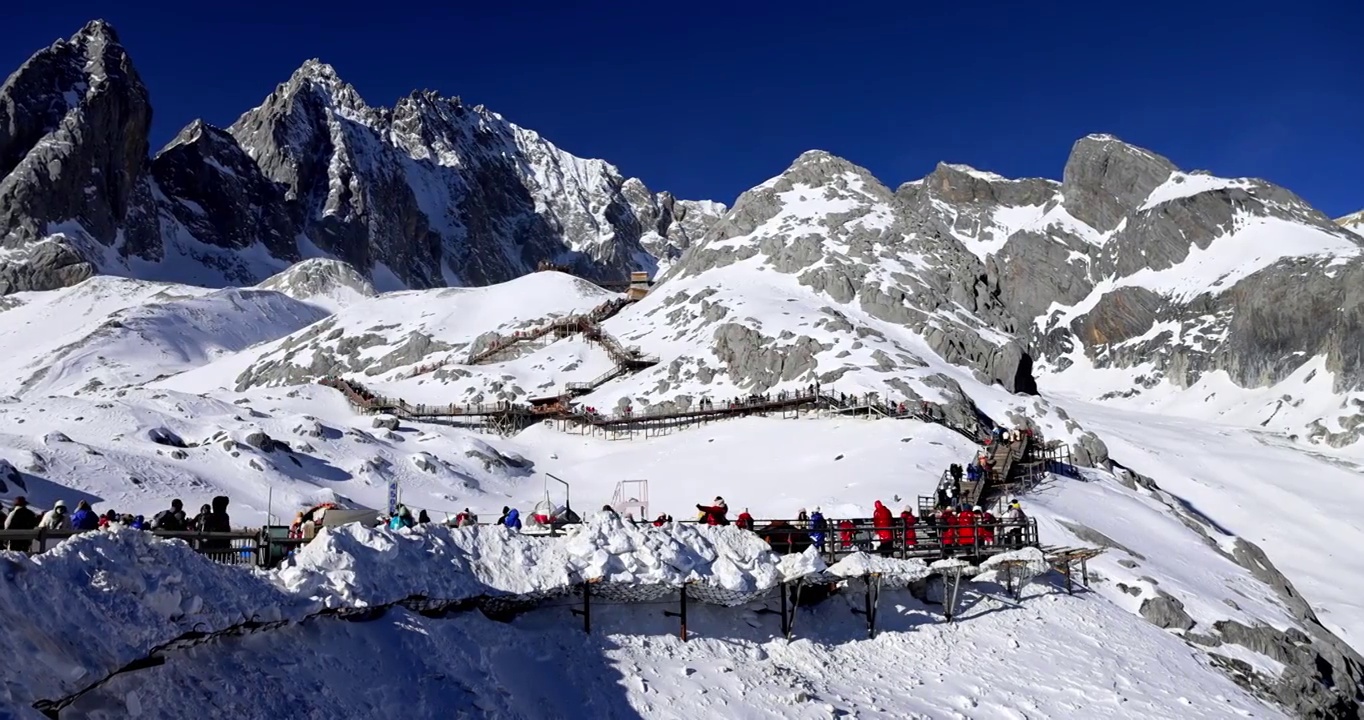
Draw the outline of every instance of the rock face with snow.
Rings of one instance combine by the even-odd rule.
[[[1364,210],[1336,219],[1338,225],[1357,234],[1364,235]]]
[[[99,270],[99,255],[106,252],[147,254],[157,242],[155,216],[148,213],[151,191],[146,181],[147,141],[151,110],[147,93],[111,26],[96,20],[72,37],[38,52],[0,86],[0,242],[11,251],[0,266],[0,293],[59,287],[81,281]],[[81,232],[66,234],[75,224]]]
[[[717,203],[680,201],[666,193],[655,193],[604,161],[577,158],[489,110],[430,92],[414,92],[390,109],[371,107],[326,64],[311,60],[225,131],[196,120],[150,160],[147,155],[151,108],[149,95],[110,25],[93,21],[76,35],[37,53],[0,87],[0,239],[13,251],[0,266],[0,293],[63,287],[102,271],[213,285],[254,283],[319,250],[351,264],[386,289],[492,284],[532,271],[543,260],[567,266],[588,277],[621,280],[632,270],[655,271],[678,257],[725,209]]]
[[[1359,361],[1361,300],[1353,290],[1361,278],[1360,236],[1348,232],[1349,218],[1336,224],[1289,191],[1261,180],[1220,178],[1202,173],[1184,173],[1166,158],[1106,135],[1091,135],[1076,142],[1059,184],[1045,180],[1013,180],[963,166],[941,165],[930,175],[896,191],[923,221],[983,260],[987,285],[1024,328],[1017,336],[1060,384],[1075,364],[1126,370],[1131,383],[1105,389],[1110,396],[1133,397],[1165,383],[1182,389],[1220,370],[1243,389],[1274,386],[1320,357],[1330,393],[1364,391],[1364,365]],[[1364,417],[1347,403],[1340,414],[1315,420],[1307,434],[1337,445],[1358,440]],[[1263,410],[1266,421],[1277,409],[1273,402]]]
[[[781,175],[741,195],[734,208],[666,277],[684,279],[731,267],[752,267],[792,276],[800,286],[879,320],[908,328],[924,336],[932,350],[951,363],[968,366],[1011,391],[1032,392],[1031,360],[1025,347],[1009,337],[1021,328],[988,281],[981,261],[910,210],[910,204],[884,186],[866,170],[822,151],[807,152]],[[763,375],[762,355],[745,349],[730,352],[731,357],[750,357],[760,361],[753,367],[731,363],[731,375],[746,376]],[[761,336],[718,327],[716,339],[758,348],[764,341]],[[792,367],[792,359],[783,356],[780,380],[802,376],[804,368]]]
[[[278,274],[267,279],[257,286],[262,289],[276,291],[295,299],[332,308],[342,307],[352,302],[375,297],[376,292],[372,284],[351,266],[341,261],[319,259],[309,259],[301,262]]]

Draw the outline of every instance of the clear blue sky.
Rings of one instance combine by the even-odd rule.
[[[1088,132],[1109,132],[1168,156],[1182,168],[1264,177],[1288,187],[1333,216],[1364,208],[1364,4],[1356,0],[1107,3],[854,1],[804,2],[555,2],[328,2],[136,3],[21,1],[8,3],[0,27],[0,67],[8,74],[35,50],[101,16],[114,24],[151,91],[155,112],[153,144],[158,146],[197,116],[223,126],[257,103],[308,57],[329,61],[373,105],[389,105],[414,88],[430,88],[488,106],[578,155],[605,158],[657,190],[730,202],[742,191],[779,172],[802,151],[820,147],[865,166],[891,185],[923,176],[940,160],[963,162],[1006,175],[1059,177],[1071,143]]]

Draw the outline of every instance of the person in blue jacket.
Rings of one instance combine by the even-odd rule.
[[[99,521],[99,517],[91,508],[87,501],[81,500],[78,504],[76,511],[71,515],[71,524],[73,530],[80,531],[88,531],[97,529]]]
[[[522,528],[522,524],[519,518],[519,510],[512,508],[507,511],[504,522],[507,527],[519,530]]]
[[[809,517],[811,531],[810,536],[815,545],[822,553],[827,529],[827,522],[820,508],[818,506]]]
[[[389,530],[397,530],[401,528],[411,528],[415,525],[410,509],[405,506],[399,506],[396,514],[390,519],[389,526]]]

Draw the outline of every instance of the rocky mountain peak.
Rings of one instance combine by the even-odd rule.
[[[1070,215],[1101,232],[1108,232],[1116,228],[1123,217],[1141,206],[1155,189],[1178,170],[1168,159],[1124,142],[1112,135],[1092,134],[1078,140],[1074,145],[1063,171],[1062,190],[1065,208]]]
[[[13,261],[31,260],[26,254],[38,251],[27,246],[56,234],[55,227],[72,245],[113,246],[124,228],[122,253],[134,255],[154,243],[155,219],[135,211],[144,192],[151,110],[148,94],[111,26],[96,20],[68,39],[38,51],[0,86],[0,242],[22,251],[9,257]],[[43,269],[0,267],[0,292],[54,287],[84,278],[93,268],[68,244],[55,253],[45,251]]]
[[[92,42],[119,43],[119,37],[113,25],[102,19],[94,19],[86,23],[71,39],[71,42]]]

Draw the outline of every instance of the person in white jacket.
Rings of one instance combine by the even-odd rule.
[[[39,528],[50,530],[71,530],[71,525],[65,502],[59,499],[55,504],[53,508],[44,514],[39,522]]]

